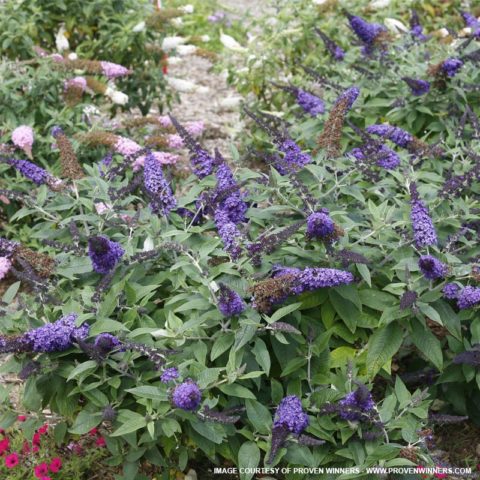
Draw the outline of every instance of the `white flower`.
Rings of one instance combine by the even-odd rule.
[[[194,45],[179,45],[176,50],[178,55],[182,56],[186,56],[194,54],[197,50],[197,47]]]
[[[56,47],[59,52],[70,49],[69,45],[69,41],[65,35],[66,31],[64,25],[62,25],[56,35]]]
[[[194,12],[194,6],[190,4],[186,4],[188,5],[182,6],[179,8],[182,12],[186,14],[190,14]]]
[[[172,66],[175,65],[181,64],[184,60],[182,58],[174,56],[170,57],[168,57],[168,65]]]
[[[210,40],[210,36],[208,35],[202,35],[200,38],[202,42],[209,42]]]
[[[247,49],[243,47],[232,37],[223,33],[221,30],[220,35],[220,40],[224,47],[232,51],[245,52]]]
[[[446,28],[442,28],[438,30],[436,32],[440,37],[444,38],[449,36],[449,32]]]
[[[400,21],[396,19],[392,18],[385,18],[384,23],[387,28],[393,33],[409,32],[407,31],[409,31],[407,27]]]
[[[209,92],[209,88],[205,86],[198,86],[196,90],[198,93],[205,94]]]
[[[171,20],[171,24],[174,26],[179,28],[179,27],[183,26],[183,19],[181,17],[177,17],[172,19]]]
[[[172,36],[174,37],[165,37],[162,42],[161,48],[165,51],[172,50],[185,43],[186,39],[182,37],[176,36]]]
[[[466,27],[462,29],[458,32],[458,35],[461,37],[466,37],[470,36],[472,32],[472,28],[470,27]]]
[[[238,96],[230,96],[225,98],[220,101],[220,106],[226,109],[233,109],[237,107],[240,103],[242,100],[242,98]]]
[[[100,115],[100,111],[99,110],[96,106],[92,105],[86,105],[83,110],[83,113],[88,116],[93,115]]]
[[[150,251],[154,249],[154,243],[153,239],[149,236],[145,239],[143,246],[143,251],[145,252]]]
[[[72,52],[68,54],[68,59],[73,61],[78,59],[78,55],[74,52]]]
[[[127,95],[122,92],[118,91],[111,87],[107,87],[105,94],[107,96],[111,99],[113,103],[120,105],[124,105],[128,103],[128,99],[129,99],[128,95]]]
[[[312,0],[312,4],[315,5],[322,5],[326,3],[328,1],[326,0]]]
[[[380,9],[388,7],[390,4],[390,0],[374,0],[370,2],[369,7],[373,9]]]
[[[133,27],[132,31],[136,33],[141,32],[145,30],[146,25],[145,21],[141,21]]]

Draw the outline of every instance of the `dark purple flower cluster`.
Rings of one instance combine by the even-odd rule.
[[[436,258],[431,255],[422,255],[419,260],[418,263],[420,270],[426,279],[430,280],[434,280],[444,278],[447,273],[448,269],[446,265]]]
[[[476,17],[472,14],[468,12],[464,11],[461,12],[462,17],[464,20],[467,27],[471,28],[472,31],[472,35],[476,37],[480,37],[480,23]]]
[[[414,138],[411,134],[398,127],[393,126],[386,124],[375,124],[367,127],[366,130],[369,134],[376,135],[391,141],[397,145],[402,148],[408,148],[413,140]]]
[[[25,177],[34,182],[35,184],[40,185],[47,183],[51,175],[44,169],[40,167],[29,161],[25,160],[9,159],[8,164],[15,168],[15,169]]]
[[[402,77],[402,80],[410,87],[411,91],[414,96],[421,96],[428,93],[430,90],[430,83],[427,81],[419,79],[415,79],[408,77]]]
[[[451,78],[455,76],[463,65],[463,64],[462,60],[455,58],[449,58],[442,62],[441,67],[442,72],[448,77]]]
[[[457,295],[457,304],[459,309],[464,309],[471,308],[480,304],[480,287],[467,286],[460,291]]]
[[[110,352],[121,345],[120,340],[115,336],[109,333],[101,333],[95,338],[94,345],[101,353],[106,353]]]
[[[296,96],[298,105],[307,113],[314,117],[325,112],[325,105],[324,101],[320,98],[302,89],[296,89]]]
[[[340,61],[344,59],[345,55],[344,50],[340,47],[330,38],[323,32],[319,28],[315,28],[315,32],[319,35],[328,51],[335,60]]]
[[[448,283],[443,287],[442,292],[444,297],[451,300],[457,298],[460,288],[457,284],[453,283]]]
[[[177,203],[169,184],[163,175],[162,166],[152,153],[149,151],[145,157],[144,168],[144,186],[151,198],[150,209],[155,213],[161,213],[166,216],[174,207],[175,209]]]
[[[283,175],[297,171],[307,164],[311,162],[311,157],[302,151],[298,145],[290,138],[284,138],[277,146],[278,150],[283,154],[283,157],[276,166],[277,170]]]
[[[387,31],[386,27],[376,23],[370,23],[358,16],[352,15],[347,13],[348,18],[350,26],[359,39],[364,43],[364,50],[367,54],[371,52],[377,39],[379,35]]]
[[[350,110],[360,94],[360,89],[356,86],[352,86],[343,91],[338,97],[335,102],[335,106],[342,102],[346,99],[347,100],[346,105],[346,111]]]
[[[236,259],[240,256],[242,249],[240,242],[243,236],[237,227],[236,224],[231,221],[227,213],[222,209],[220,208],[215,211],[214,219],[218,232],[223,242],[225,250],[230,254],[233,259]]]
[[[458,364],[464,364],[479,368],[480,366],[480,345],[475,345],[473,349],[468,351],[465,351],[459,354],[453,359],[453,363]]]
[[[375,407],[375,403],[370,392],[365,385],[359,383],[357,390],[346,395],[343,399],[338,402],[338,415],[345,420],[354,421],[362,421],[362,419],[366,419]]]
[[[282,399],[277,408],[273,424],[273,428],[284,427],[290,432],[298,435],[304,431],[309,425],[309,419],[307,414],[303,410],[300,399],[293,394]]]
[[[34,352],[58,352],[63,351],[71,347],[74,341],[77,339],[83,340],[89,335],[89,328],[88,324],[83,324],[79,327],[76,326],[77,314],[72,313],[64,316],[55,322],[47,324],[27,332],[22,337],[22,341],[29,345]]]
[[[412,10],[411,14],[410,23],[410,28],[411,28],[410,32],[412,36],[422,42],[426,41],[429,37],[424,34],[423,33],[423,27],[420,23],[420,20],[418,14],[416,10]]]
[[[328,288],[351,283],[354,279],[353,275],[349,272],[331,268],[322,268],[308,267],[295,274],[295,284],[292,289],[293,293],[298,295],[303,292],[308,291],[315,290],[319,288]]]
[[[239,315],[245,310],[246,306],[244,302],[238,293],[224,284],[220,284],[220,288],[218,300],[218,308],[224,317],[229,317]]]
[[[8,240],[2,237],[0,237],[0,256],[9,258],[10,257],[14,254],[17,248],[20,244],[19,243],[14,241]]]
[[[411,202],[411,212],[410,216],[414,235],[414,240],[417,247],[418,248],[437,244],[437,237],[435,229],[427,208],[420,199],[417,190],[416,184],[412,182],[410,186]]]
[[[200,389],[196,383],[192,379],[187,379],[182,383],[176,386],[172,394],[172,401],[174,406],[181,409],[188,411],[192,411],[197,409],[201,402],[202,394]]]
[[[248,208],[248,206],[243,199],[245,195],[239,191],[238,185],[228,164],[221,159],[222,161],[218,166],[216,172],[217,184],[214,201],[224,196],[224,192],[229,192],[223,199],[218,202],[218,207],[228,216],[229,220],[235,224],[245,221],[245,214]]]
[[[364,145],[353,149],[345,155],[354,157],[358,161],[362,163],[366,163],[373,158],[376,165],[387,170],[394,170],[400,165],[401,161],[397,153],[385,145],[381,144],[377,145],[370,144],[372,145]]]
[[[118,262],[125,252],[119,243],[112,241],[105,236],[98,235],[90,238],[88,242],[88,254],[91,260],[93,268],[97,273],[106,274],[110,273],[115,267]]]
[[[179,376],[179,372],[177,368],[175,367],[171,367],[163,370],[162,375],[161,373],[160,380],[161,382],[166,384],[178,378]]]
[[[332,235],[335,229],[335,224],[331,218],[330,218],[328,209],[323,208],[321,211],[313,213],[307,218],[307,236],[311,238],[317,238],[324,239]]]
[[[175,127],[178,133],[191,153],[190,159],[193,166],[194,173],[201,179],[209,175],[213,172],[215,162],[211,155],[201,147],[190,134],[174,117],[170,115],[171,122]]]

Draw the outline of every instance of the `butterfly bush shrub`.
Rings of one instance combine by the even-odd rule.
[[[346,48],[343,68],[305,74],[300,88],[310,91],[322,77],[324,111],[285,106],[284,110],[247,108],[256,148],[231,146],[231,152],[205,149],[199,125],[189,125],[174,116],[141,119],[141,126],[151,123],[167,130],[140,143],[113,130],[84,130],[69,143],[76,133],[56,124],[49,134],[59,147],[58,160],[43,168],[27,159],[30,132],[24,129],[14,135],[12,154],[1,156],[0,172],[15,172],[16,182],[0,191],[9,203],[4,212],[8,229],[0,240],[1,274],[10,284],[2,297],[0,351],[11,356],[6,368],[24,380],[23,406],[34,415],[46,407],[62,418],[58,442],[102,427],[111,465],[123,465],[124,478],[134,478],[142,462],[149,462],[163,471],[184,470],[194,461],[243,466],[350,467],[424,465],[444,465],[447,461],[435,446],[435,424],[479,421],[479,363],[478,168],[478,121],[472,91],[465,86],[476,81],[475,40],[465,46],[424,42],[409,34],[391,38],[376,19],[350,22],[362,30],[361,45]],[[402,76],[432,82],[427,94],[412,94]],[[180,145],[190,152],[190,164],[181,171],[171,157]],[[374,78],[344,74],[355,58]],[[0,427],[12,425],[17,415],[5,408]],[[28,219],[28,240],[17,233]],[[133,133],[139,119],[125,120]],[[306,474],[290,474],[286,478],[308,478]],[[418,115],[422,116],[422,127],[415,127]]]

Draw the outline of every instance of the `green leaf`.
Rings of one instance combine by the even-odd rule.
[[[395,384],[395,393],[399,403],[400,408],[404,408],[410,403],[411,399],[411,395],[410,393],[401,379],[397,374]]]
[[[334,308],[337,313],[344,322],[348,329],[353,333],[355,332],[358,320],[359,320],[361,313],[352,302],[349,301],[344,298],[335,290],[330,290],[329,295],[330,301]]]
[[[271,365],[271,361],[269,353],[267,347],[265,343],[262,339],[258,338],[255,342],[254,348],[253,346],[252,351],[254,355],[257,362],[267,375],[269,374]]]
[[[3,295],[2,300],[4,303],[9,304],[12,302],[16,295],[20,287],[21,283],[22,282],[18,281],[10,285]]]
[[[223,334],[215,340],[210,353],[210,358],[212,362],[216,359],[231,347],[234,341],[234,336],[231,334]]]
[[[302,303],[295,303],[283,307],[274,312],[272,316],[268,319],[268,323],[273,323],[280,320],[280,319],[293,312],[297,310],[301,307]]]
[[[155,400],[164,401],[168,400],[168,395],[166,392],[162,391],[157,387],[151,386],[141,386],[130,389],[127,389],[126,391],[136,396],[141,398],[145,398]]]
[[[367,306],[375,310],[382,311],[386,308],[391,307],[399,303],[393,295],[377,290],[369,289],[364,290],[360,290],[359,293],[362,304]]]
[[[98,412],[94,413],[83,410],[77,416],[73,425],[69,430],[70,433],[75,434],[82,435],[87,433],[94,428],[100,424],[102,420],[102,414]]]
[[[113,320],[107,319],[97,321],[93,324],[90,330],[90,335],[95,336],[101,333],[113,332],[124,331],[128,331],[128,328],[120,322]]]
[[[241,385],[235,384],[229,384],[227,385],[221,385],[218,387],[224,394],[236,397],[255,400],[256,398],[254,394],[249,390]]]
[[[81,375],[82,374],[90,373],[97,369],[98,365],[98,363],[97,362],[93,360],[89,360],[80,364],[72,370],[67,378],[67,382]]]
[[[254,470],[259,464],[261,456],[260,451],[256,443],[248,441],[242,444],[239,450],[238,455],[238,464],[240,469],[244,469],[249,473],[240,473],[240,480],[249,480],[253,478],[254,474]]]
[[[215,423],[211,423],[201,422],[195,419],[190,422],[193,429],[198,433],[209,440],[216,444],[222,444],[225,436],[225,432],[223,426],[219,424]]]
[[[370,287],[372,286],[371,279],[371,275],[367,265],[363,264],[355,264],[358,272],[369,286]]]
[[[120,436],[128,434],[136,431],[146,426],[147,422],[145,418],[140,416],[128,420],[110,435],[112,437]]]
[[[403,330],[395,323],[391,323],[383,328],[376,330],[371,337],[368,343],[367,364],[367,371],[369,378],[373,378],[384,365],[390,360],[400,347],[403,341]]]
[[[255,335],[257,331],[257,325],[245,324],[235,333],[235,340],[234,351],[238,351],[252,339]]]
[[[419,350],[419,351],[429,359],[440,372],[443,368],[443,356],[440,342],[429,329],[425,328],[419,321],[414,321],[412,326],[413,330],[412,335],[412,340],[414,344]]]
[[[249,399],[245,399],[246,410],[247,416],[249,420],[253,425],[256,431],[264,435],[269,433],[271,428],[272,420],[272,415],[267,407],[255,400]]]

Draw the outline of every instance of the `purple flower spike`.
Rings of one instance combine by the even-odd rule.
[[[175,367],[171,367],[164,370],[163,371],[160,377],[161,382],[166,384],[174,380],[179,377],[179,372],[177,368]]]
[[[347,13],[348,18],[350,26],[359,39],[364,43],[366,47],[373,47],[375,41],[380,34],[387,31],[386,27],[376,23],[370,23],[361,18],[362,17],[352,15]]]
[[[90,238],[88,242],[88,253],[92,263],[93,268],[97,273],[106,274],[110,273],[115,267],[118,262],[125,252],[119,243],[112,241],[104,236],[96,236]]]
[[[278,150],[283,153],[283,157],[280,162],[276,167],[281,174],[285,174],[297,171],[307,164],[311,162],[311,158],[309,154],[304,153],[296,143],[292,140],[287,138],[282,141],[278,146]]]
[[[174,406],[181,409],[188,411],[192,411],[196,410],[199,406],[201,402],[202,395],[201,391],[196,383],[192,379],[187,379],[186,381],[176,386],[173,392],[172,397],[172,401]]]
[[[386,124],[375,124],[367,127],[366,130],[370,134],[382,137],[391,141],[397,145],[402,148],[408,148],[410,144],[413,140],[413,136],[409,133],[398,127],[393,126]]]
[[[22,341],[31,346],[33,352],[58,352],[66,350],[71,347],[76,339],[84,339],[88,336],[89,330],[88,324],[83,324],[78,328],[75,323],[78,317],[76,313],[72,313],[62,317],[54,323],[50,323],[38,328],[26,332],[22,337]]]
[[[430,255],[425,255],[420,257],[418,264],[421,271],[425,278],[429,280],[434,280],[444,278],[447,273],[447,266],[440,261],[436,258]]]
[[[450,78],[454,77],[458,72],[463,65],[463,62],[459,59],[454,58],[450,58],[446,60],[441,64],[441,69],[446,76]]]
[[[309,425],[309,419],[307,414],[303,410],[300,399],[294,395],[283,398],[277,408],[273,425],[273,428],[283,427],[293,434],[298,435],[302,433]]]
[[[459,309],[465,309],[473,307],[480,304],[480,287],[467,286],[461,290],[458,294],[457,299],[457,304]]]
[[[323,32],[319,28],[315,28],[316,33],[318,34],[324,43],[327,49],[330,54],[335,60],[340,61],[344,59],[345,55],[344,50],[340,47],[330,38]]]
[[[227,213],[222,209],[218,208],[215,213],[214,220],[219,234],[222,239],[226,251],[231,255],[233,259],[237,259],[240,255],[242,250],[240,243],[242,236],[235,223],[230,220]]]
[[[113,350],[121,344],[120,340],[115,336],[109,333],[101,333],[95,338],[94,345],[97,349],[101,350],[103,353],[107,353]]]
[[[354,279],[353,275],[349,272],[331,268],[306,268],[296,276],[296,284],[292,289],[293,293],[298,294],[307,291],[315,290],[319,288],[327,288],[352,283]]]
[[[457,284],[453,283],[448,283],[443,287],[442,291],[443,295],[446,299],[453,299],[457,298],[460,288]]]
[[[423,42],[429,39],[429,37],[423,34],[423,27],[420,23],[420,20],[418,14],[416,10],[412,10],[411,14],[410,23],[411,30],[410,31],[411,35],[415,38],[421,42]]]
[[[414,235],[414,240],[417,248],[420,248],[437,244],[437,235],[432,221],[430,217],[428,209],[420,199],[415,182],[410,185],[411,203],[411,212],[410,216]]]
[[[357,99],[360,93],[360,89],[356,86],[352,86],[345,90],[337,99],[335,103],[335,105],[341,103],[344,99],[348,99],[346,106],[347,111],[351,109],[354,103]]]
[[[8,164],[15,168],[15,169],[25,177],[32,181],[37,185],[41,185],[47,183],[51,175],[44,169],[40,167],[29,161],[25,160],[9,159]]]
[[[244,302],[240,296],[236,292],[225,285],[221,283],[220,288],[220,292],[218,302],[218,308],[222,314],[226,317],[230,317],[234,316],[239,315],[245,310],[246,306]]]
[[[150,208],[155,213],[161,213],[166,216],[172,209],[176,207],[177,202],[172,192],[169,184],[163,174],[162,165],[150,151],[145,157],[144,170],[144,186],[151,198]]]
[[[475,16],[468,12],[462,10],[461,14],[463,19],[464,19],[466,26],[472,29],[472,35],[476,37],[480,37],[480,23]]]
[[[121,65],[106,61],[102,61],[100,64],[102,68],[104,75],[111,79],[116,79],[114,78],[125,76],[131,73],[129,69]]]
[[[335,227],[334,221],[330,218],[327,208],[322,210],[324,211],[312,213],[307,219],[307,233],[308,237],[313,238],[325,238],[333,234]]]
[[[325,112],[325,104],[322,99],[308,92],[301,89],[297,89],[296,93],[297,103],[305,112],[314,117]]]
[[[370,392],[365,385],[359,383],[357,390],[346,395],[339,403],[339,414],[341,418],[351,421],[359,421],[374,409],[375,403]]]
[[[402,79],[410,88],[411,89],[411,93],[415,96],[421,96],[428,93],[430,90],[430,84],[428,81],[406,77],[402,77]]]

